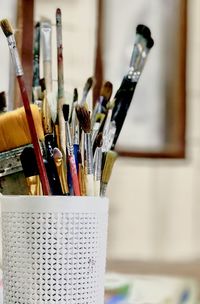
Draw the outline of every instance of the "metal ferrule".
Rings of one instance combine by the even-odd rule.
[[[103,196],[104,197],[106,193],[107,188],[107,184],[103,183],[101,183],[100,196]]]
[[[87,170],[87,174],[93,174],[93,154],[92,149],[91,134],[89,133],[84,133],[84,138],[85,146],[86,156]]]
[[[65,124],[66,131],[66,135],[67,143],[66,143],[68,155],[71,156],[74,154],[73,148],[73,144],[72,142],[70,130],[69,124],[67,121]]]
[[[50,22],[42,22],[41,25],[41,33],[44,47],[43,48],[43,61],[51,61],[52,56],[51,53],[51,35],[52,31],[51,24]]]
[[[140,64],[143,52],[146,47],[146,40],[143,36],[139,35],[137,35],[134,45],[128,72],[127,77],[133,81],[133,82],[137,82],[139,80],[141,73],[141,68]]]
[[[113,141],[115,136],[116,130],[116,124],[114,120],[110,122],[109,129],[105,137],[104,139],[103,137],[103,142],[102,151],[105,152],[109,151],[111,149]]]
[[[101,179],[101,174],[102,158],[102,149],[101,147],[97,147],[95,151],[94,158],[94,180],[96,181],[100,181]]]
[[[7,37],[8,44],[10,51],[13,63],[15,67],[16,75],[18,76],[22,76],[24,74],[23,71],[23,70],[19,56],[18,49],[17,51],[16,43],[14,35],[11,35]]]

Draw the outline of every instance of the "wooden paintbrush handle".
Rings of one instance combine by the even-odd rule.
[[[18,81],[21,93],[24,106],[28,124],[31,137],[33,145],[35,152],[38,168],[41,181],[42,185],[43,193],[45,195],[49,195],[50,193],[50,188],[49,183],[46,172],[42,156],[36,131],[32,114],[28,97],[27,92],[25,86],[24,80],[22,76],[17,76]]]

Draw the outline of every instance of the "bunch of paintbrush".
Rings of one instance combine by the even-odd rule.
[[[84,86],[82,96],[78,99],[78,92],[75,88],[71,109],[65,100],[64,91],[62,25],[61,10],[57,8],[56,13],[57,60],[58,80],[58,89],[57,100],[53,99],[52,76],[51,39],[51,23],[47,20],[36,24],[35,29],[34,60],[33,91],[33,101],[39,104],[44,135],[43,158],[41,152],[30,107],[23,80],[23,71],[20,63],[12,30],[7,20],[0,21],[2,28],[7,38],[11,53],[16,69],[16,73],[21,90],[34,150],[26,148],[21,155],[21,159],[24,166],[25,175],[29,178],[30,194],[44,194],[63,195],[69,194],[73,195],[104,196],[114,163],[118,154],[113,151],[128,111],[137,84],[145,64],[148,54],[154,43],[149,28],[143,25],[138,25],[136,29],[136,37],[128,71],[123,80],[112,100],[113,83],[106,81],[102,86],[99,97],[91,111],[89,112],[88,95],[94,84],[94,79],[89,77]],[[42,40],[44,79],[40,79],[40,32]],[[31,172],[27,172],[28,160],[32,156]],[[30,182],[30,175],[34,173],[33,177]],[[40,98],[40,104],[36,101]],[[38,184],[33,186],[33,182]],[[42,190],[40,186],[41,180]]]

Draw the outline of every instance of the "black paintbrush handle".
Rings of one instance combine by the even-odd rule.
[[[61,195],[63,194],[61,185],[57,170],[54,160],[53,155],[53,136],[49,134],[45,136],[46,155],[47,159],[45,163],[46,170],[50,186],[52,194],[55,195]]]
[[[121,130],[127,114],[130,104],[132,100],[137,83],[132,81],[126,77],[124,77],[120,87],[116,93],[115,98],[115,105],[113,109],[111,121],[115,121],[116,125],[116,131],[112,146],[112,149],[114,149],[116,143]]]

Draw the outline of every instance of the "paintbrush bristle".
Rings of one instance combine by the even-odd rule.
[[[68,104],[64,104],[62,110],[63,110],[63,114],[65,122],[67,122],[69,117],[69,105]]]
[[[46,89],[46,85],[45,78],[43,78],[39,80],[40,86],[41,86],[41,90],[43,93]]]
[[[20,158],[23,170],[25,177],[29,177],[37,175],[39,175],[39,171],[38,168],[35,154],[34,149],[33,147],[28,147],[24,148],[20,156]]]
[[[85,94],[87,92],[88,93],[91,88],[93,84],[93,78],[91,77],[89,77],[86,82],[83,90]]]
[[[149,39],[151,37],[151,33],[150,29],[146,26],[142,24],[139,24],[136,28],[136,33],[142,35],[145,39]]]
[[[108,81],[106,81],[102,87],[100,92],[100,96],[103,96],[106,101],[109,101],[111,97],[112,93],[113,87],[112,83]]]
[[[103,142],[103,135],[101,131],[97,136],[95,140],[95,146],[100,148],[101,146],[102,148]]]
[[[154,44],[154,41],[151,36],[147,41],[146,47],[149,49],[151,49],[152,48]]]
[[[6,37],[8,37],[12,35],[13,33],[12,27],[11,26],[8,20],[6,19],[2,19],[0,22],[1,27]]]
[[[4,110],[4,109],[6,106],[6,96],[4,91],[2,92],[0,92],[0,111]]]
[[[77,101],[78,101],[78,92],[77,88],[74,89],[73,98],[73,103]]]
[[[112,170],[114,164],[118,154],[114,151],[108,151],[106,154],[105,161],[102,174],[102,182],[106,184],[107,184],[110,178]]]
[[[89,111],[83,106],[76,106],[76,111],[77,117],[79,121],[81,127],[85,133],[90,133],[91,129],[91,124],[90,111]]]
[[[82,156],[80,151],[79,150],[77,154],[78,164],[82,164]]]

